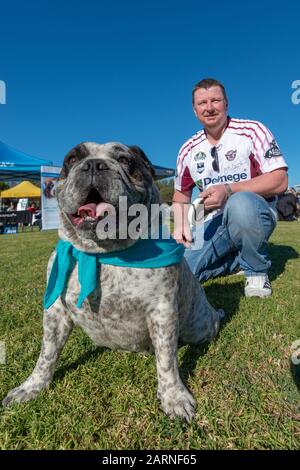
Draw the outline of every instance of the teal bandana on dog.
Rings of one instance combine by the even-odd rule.
[[[157,268],[164,267],[179,263],[182,259],[184,251],[183,245],[176,242],[172,237],[168,239],[139,239],[133,246],[123,250],[110,253],[103,253],[92,254],[83,252],[77,249],[69,242],[60,240],[56,246],[56,255],[49,278],[44,299],[44,307],[47,308],[51,307],[67,286],[70,275],[78,261],[78,278],[81,288],[77,304],[77,307],[81,307],[84,300],[97,287],[98,271],[98,264],[100,263],[122,267],[141,268]]]

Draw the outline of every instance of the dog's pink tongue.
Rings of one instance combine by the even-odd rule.
[[[78,210],[78,215],[81,215],[82,212],[86,212],[90,217],[94,218],[98,217],[102,215],[106,212],[111,213],[112,211],[112,207],[110,204],[102,202],[96,205],[95,203],[90,203],[80,207]]]
[[[78,215],[81,215],[81,212],[85,212],[88,213],[89,216],[95,218],[96,214],[96,207],[97,207],[95,203],[90,203],[80,207],[78,210]]]

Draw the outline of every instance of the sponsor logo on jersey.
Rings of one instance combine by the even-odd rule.
[[[204,178],[204,185],[206,186],[212,184],[212,185],[217,184],[223,184],[229,182],[238,182],[242,180],[246,180],[247,178],[247,173],[243,172],[241,173],[237,173],[220,176],[219,176],[215,178],[209,178],[211,177]]]
[[[237,152],[237,150],[232,150],[228,151],[225,155],[225,156],[228,161],[232,161],[236,158]]]
[[[273,140],[270,145],[270,147],[268,151],[266,152],[265,157],[265,158],[280,157],[282,156],[282,154],[275,140]]]
[[[198,187],[200,191],[203,191],[203,181],[204,180],[200,179],[195,182],[195,183],[197,187]]]
[[[203,152],[201,151],[199,152],[193,157],[195,162],[204,161],[206,158],[206,154]]]
[[[197,173],[201,173],[200,174],[204,171],[204,162],[198,162],[197,165]]]

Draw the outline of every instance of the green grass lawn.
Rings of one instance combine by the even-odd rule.
[[[205,288],[208,298],[215,307],[222,307],[227,312],[228,320],[216,340],[206,348],[183,346],[179,351],[181,375],[197,400],[197,413],[192,425],[183,424],[179,419],[171,421],[161,411],[156,396],[156,374],[154,358],[96,348],[80,329],[74,331],[63,352],[52,384],[34,401],[5,409],[1,408],[0,449],[297,449],[300,443],[300,366],[292,366],[290,347],[293,341],[300,338],[300,260],[298,256],[300,249],[300,222],[286,223],[281,222],[271,238],[271,255],[273,264],[270,275],[274,292],[270,299],[243,298],[244,276],[232,276],[207,282]],[[10,389],[20,384],[31,372],[39,354],[42,331],[42,301],[45,285],[45,275],[47,260],[57,240],[57,231],[42,233],[34,231],[15,235],[0,235],[1,264],[0,275],[1,294],[0,301],[0,340],[6,343],[6,364],[0,365],[1,401]]]

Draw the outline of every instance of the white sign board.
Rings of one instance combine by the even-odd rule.
[[[58,205],[57,201],[55,197],[55,188],[61,172],[61,167],[41,166],[41,187],[42,195],[41,199],[42,205],[42,230],[57,229],[59,225],[59,214]]]

